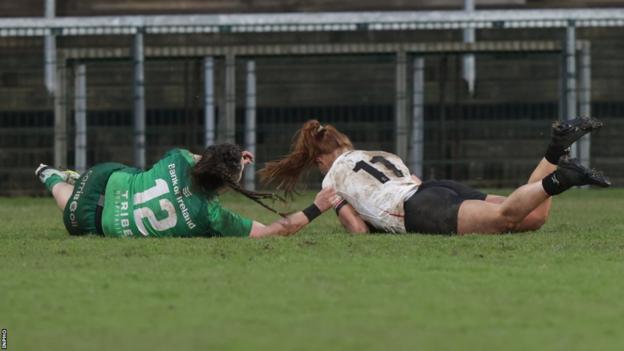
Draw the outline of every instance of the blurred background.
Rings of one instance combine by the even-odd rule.
[[[228,141],[245,145],[257,153],[257,167],[288,152],[293,133],[309,118],[333,124],[352,138],[356,148],[397,152],[415,173],[425,178],[451,178],[478,187],[513,187],[523,183],[545,151],[552,121],[586,114],[604,120],[608,126],[573,150],[586,163],[604,171],[617,184],[624,180],[623,142],[624,124],[624,22],[621,17],[624,0],[583,1],[569,0],[412,0],[210,0],[55,0],[0,1],[0,195],[36,195],[46,192],[32,174],[39,163],[82,169],[108,160],[147,168],[173,146],[199,152],[210,143]],[[247,187],[260,186],[250,172],[246,176]],[[317,185],[322,176],[311,173],[308,185]],[[301,14],[313,17],[288,17]]]

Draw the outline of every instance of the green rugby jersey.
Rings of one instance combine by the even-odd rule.
[[[216,196],[208,199],[201,194],[194,194],[191,190],[190,172],[195,163],[193,156],[188,150],[175,149],[170,151],[150,169],[143,172],[131,168],[113,173],[108,180],[105,193],[105,205],[102,217],[103,232],[108,236],[153,236],[157,237],[170,236],[248,236],[251,230],[252,221],[222,207]]]

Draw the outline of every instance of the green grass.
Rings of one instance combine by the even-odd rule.
[[[60,213],[50,199],[0,199],[0,328],[8,328],[9,350],[416,350],[624,350],[624,301],[623,297],[624,243],[623,189],[605,191],[575,190],[556,198],[550,222],[536,233],[515,235],[454,237],[411,235],[378,235],[356,236],[343,234],[334,214],[326,214],[296,236],[255,241],[247,239],[114,239],[95,237],[69,237],[62,226]],[[244,199],[233,197],[225,200],[232,208],[267,221],[275,217]],[[303,207],[310,198],[298,202],[294,208]]]

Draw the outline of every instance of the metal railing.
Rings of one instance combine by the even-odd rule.
[[[543,131],[551,119],[575,117],[578,105],[580,113],[589,114],[591,104],[590,44],[576,39],[576,28],[624,26],[624,9],[592,9],[588,10],[544,10],[415,12],[218,15],[135,16],[62,18],[22,18],[0,19],[0,37],[46,37],[46,82],[54,102],[54,133],[48,127],[45,140],[53,145],[55,165],[68,166],[69,162],[102,161],[99,156],[83,155],[93,149],[93,130],[82,128],[95,112],[88,109],[89,102],[80,101],[80,96],[88,96],[88,82],[77,81],[74,87],[69,85],[71,72],[85,63],[87,67],[84,77],[89,76],[88,65],[122,59],[133,62],[131,95],[123,98],[127,106],[120,107],[123,123],[109,127],[124,140],[129,139],[134,146],[130,154],[136,166],[145,167],[152,159],[146,152],[146,145],[153,148],[184,140],[215,142],[217,133],[221,141],[246,141],[261,154],[277,156],[289,144],[283,133],[270,136],[273,128],[294,128],[302,109],[256,104],[255,73],[261,65],[244,66],[245,86],[241,89],[236,85],[237,63],[272,57],[288,57],[301,58],[312,55],[336,56],[363,55],[384,55],[391,58],[388,64],[394,85],[390,101],[378,101],[362,107],[326,106],[332,120],[366,147],[377,145],[405,157],[411,149],[410,165],[426,176],[451,176],[462,179],[462,174],[517,174],[516,164],[530,163],[520,157],[507,169],[499,169],[501,160],[490,160],[494,167],[460,152],[464,142],[472,143],[461,129],[479,131],[478,124],[489,120],[485,118],[464,119],[451,127],[443,122],[463,115],[471,108],[458,105],[450,110],[444,101],[429,101],[425,98],[424,75],[430,57],[449,55],[508,53],[548,53],[561,67],[559,88],[548,98],[551,104],[536,123],[533,114],[523,115],[516,121],[500,122],[508,127],[517,125],[520,130],[531,128]],[[185,34],[190,36],[213,33],[273,35],[288,32],[341,32],[488,29],[504,30],[513,28],[560,28],[563,40],[559,41],[507,41],[464,43],[457,42],[421,43],[417,42],[387,43],[374,42],[223,45],[191,45],[180,47],[144,46],[143,37]],[[173,60],[182,58],[201,60],[203,94],[199,109],[191,114],[197,128],[189,138],[188,125],[165,127],[152,123],[158,111],[146,106],[144,86],[146,59]],[[55,51],[55,36],[109,35],[134,39],[132,46],[109,48],[71,48]],[[362,121],[348,117],[357,111],[367,114],[371,108],[381,111],[365,128],[356,128],[340,120]],[[216,87],[216,60],[222,63],[223,87]],[[245,107],[237,106],[236,94],[243,90],[247,96]],[[270,123],[273,113],[283,117],[283,121]],[[579,148],[580,155],[589,158],[590,149]],[[486,105],[475,114],[482,117],[489,110]],[[72,140],[74,133],[89,138]],[[491,122],[491,131],[503,125]],[[71,114],[77,119],[73,126],[68,118]],[[217,91],[222,91],[221,101],[217,101]],[[93,126],[104,132],[103,126]],[[518,138],[531,143],[530,138]],[[598,156],[596,162],[606,162]],[[263,145],[266,139],[273,141]]]
[[[0,19],[0,36],[33,36],[56,35],[64,36],[91,35],[122,35],[135,34],[139,28],[147,34],[195,34],[220,32],[233,33],[304,32],[377,30],[442,30],[471,28],[480,29],[497,28],[564,28],[572,24],[577,27],[595,27],[624,26],[624,9],[542,9],[538,10],[513,10],[443,11],[306,13],[246,14],[202,15],[121,16],[105,17],[27,18]]]

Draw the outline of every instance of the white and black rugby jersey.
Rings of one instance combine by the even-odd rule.
[[[418,183],[412,179],[409,170],[397,155],[381,151],[367,151],[355,150],[344,153],[336,159],[324,179],[322,184],[323,188],[330,186],[336,190],[338,195],[348,202],[364,220],[379,230],[395,233],[405,232],[403,202],[416,192],[418,188]]]

